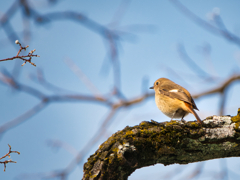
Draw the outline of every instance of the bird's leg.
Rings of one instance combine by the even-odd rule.
[[[173,115],[170,121],[172,121],[177,111],[176,110],[173,114]]]
[[[185,116],[185,112],[181,119],[182,122],[185,123],[187,122],[183,119]]]

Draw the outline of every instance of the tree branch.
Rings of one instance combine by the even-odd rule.
[[[21,65],[24,66],[28,61],[31,65],[36,66],[32,61],[31,63],[32,57],[41,57],[37,55],[32,54],[36,51],[36,49],[32,50],[27,54],[29,55],[23,55],[21,56],[19,55],[22,51],[23,50],[27,51],[25,50],[30,46],[23,47],[19,41],[17,40],[16,39],[15,44],[19,44],[20,48],[16,56],[14,56],[10,58],[0,59],[0,62],[5,61],[13,60],[16,59],[20,59],[24,61],[25,62]]]
[[[20,155],[20,152],[16,151],[12,151],[11,148],[11,147],[8,143],[9,148],[9,152],[3,156],[1,157],[0,158],[0,164],[4,164],[4,171],[6,171],[6,164],[11,163],[18,163],[15,161],[10,160],[12,159],[8,160],[2,161],[1,160],[7,157],[11,158],[9,157],[11,157],[10,154],[12,153],[16,153]]]
[[[175,164],[185,164],[219,158],[232,157],[236,157],[240,156],[240,107],[237,114],[239,115],[233,117],[229,116],[212,116],[205,119],[202,126],[195,122],[182,123],[181,121],[175,121],[159,123],[152,120],[148,122],[145,121],[134,127],[128,127],[112,135],[108,140],[104,142],[94,154],[90,156],[87,163],[85,163],[83,180],[126,180],[129,175],[139,168],[152,165],[159,163],[166,165]]]

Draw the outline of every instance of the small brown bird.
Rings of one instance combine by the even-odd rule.
[[[202,124],[202,121],[194,110],[194,109],[198,110],[198,109],[191,95],[186,89],[170,80],[166,78],[161,78],[157,80],[156,80],[152,88],[151,86],[150,89],[154,89],[155,91],[155,101],[158,108],[166,115],[171,118],[171,120],[174,118],[181,118],[181,121],[185,121],[183,119],[188,113],[192,113],[196,118],[199,123]]]

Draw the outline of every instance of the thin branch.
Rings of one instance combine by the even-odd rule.
[[[212,75],[211,75],[204,70],[198,65],[195,62],[195,61],[190,58],[185,49],[183,45],[184,44],[178,44],[178,52],[181,58],[185,63],[187,65],[188,65],[191,70],[199,76],[197,77],[204,77],[208,79],[213,79]]]
[[[193,179],[199,177],[203,171],[203,170],[205,163],[206,162],[199,162],[196,166],[196,168],[192,171],[191,175],[190,173],[186,179]]]
[[[0,82],[1,82],[5,85],[7,85],[12,88],[16,90],[17,90],[21,91],[38,98],[41,99],[47,98],[45,97],[47,96],[38,90],[29,86],[22,84],[19,83],[13,79],[14,78],[10,76],[7,71],[5,72],[0,72]]]
[[[53,139],[49,139],[51,140],[47,140],[47,144],[49,147],[57,149],[62,148],[64,149],[73,155],[76,156],[78,152],[76,149],[69,144],[60,140],[55,139],[55,140]]]
[[[48,101],[42,101],[35,106],[30,109],[18,117],[13,119],[14,120],[11,120],[0,126],[0,132],[1,136],[8,130],[24,122],[39,112],[46,107],[48,103],[46,102]]]
[[[8,38],[10,42],[14,42],[14,40],[19,39],[19,38],[13,27],[11,25],[9,21],[10,21],[10,20],[17,11],[17,10],[20,6],[19,5],[19,0],[15,0],[14,2],[6,12],[6,13],[1,16],[0,19],[0,28],[3,28],[4,32],[6,33]]]
[[[27,62],[34,66],[36,66],[35,64],[31,62],[33,56],[34,57],[41,57],[37,55],[32,54],[36,51],[35,49],[30,51],[28,54],[29,55],[25,55],[21,56],[18,54],[20,54],[22,50],[26,50],[29,46],[23,47],[19,41],[17,40],[14,42],[17,44],[19,44],[20,48],[16,56],[14,56],[10,58],[1,59],[0,62],[5,61],[17,59],[20,59],[24,61],[24,64],[23,62],[22,66],[26,64]]]
[[[226,179],[227,180],[228,179],[228,175],[227,160],[225,159],[220,159],[221,170],[220,175],[220,179],[225,180]]]
[[[180,2],[177,0],[170,0],[178,9],[190,19],[194,22],[210,32],[215,35],[220,35],[231,42],[235,43],[236,45],[240,46],[240,38],[232,33],[228,31],[225,29],[220,29],[203,20],[196,15],[192,12],[185,6]]]
[[[115,91],[117,92],[121,89],[121,85],[120,70],[120,63],[118,58],[119,58],[117,43],[117,39],[113,38],[115,37],[110,33],[107,34],[109,47],[111,61],[112,61],[113,70],[114,84],[114,88],[118,90]]]
[[[222,91],[224,92],[220,92],[221,97],[220,102],[219,115],[224,115],[224,111],[226,102],[226,90]]]
[[[96,97],[102,97],[102,96],[100,92],[97,88],[90,80],[83,72],[71,59],[67,59],[66,61],[65,59],[65,62],[68,66],[77,76],[84,84],[93,94]]]
[[[119,25],[121,20],[122,20],[124,15],[125,15],[126,11],[129,6],[131,2],[131,0],[122,0],[117,10],[113,16],[112,20],[109,24],[108,26],[111,26],[109,27],[114,28]]]
[[[224,115],[225,103],[226,105],[227,88],[229,88],[230,84],[231,86],[233,82],[238,81],[240,80],[240,75],[235,75],[233,76],[228,79],[218,87],[213,89],[214,90],[207,91],[194,96],[192,97],[196,99],[202,97],[209,95],[220,93],[221,96],[220,101],[219,111],[219,115]]]
[[[240,80],[240,75],[234,75],[232,76],[226,80],[224,81],[226,82],[221,83],[220,86],[217,87],[211,90],[201,93],[198,94],[193,96],[193,98],[197,99],[198,98],[205,96],[210,95],[217,93],[221,93],[222,92],[228,87],[235,81],[236,81]]]
[[[9,148],[9,152],[3,156],[1,158],[0,156],[0,160],[5,158],[8,157],[10,158],[10,155],[12,153],[16,153],[20,155],[20,152],[16,151],[12,151],[11,148],[11,147],[8,143]],[[11,158],[10,160],[0,161],[0,164],[4,164],[4,171],[6,171],[6,164],[9,163],[18,163],[16,161],[12,161]]]
[[[78,92],[74,91],[76,92],[66,89],[62,88],[52,84],[53,83],[48,82],[44,75],[43,71],[41,69],[37,69],[36,76],[35,74],[31,74],[30,77],[33,81],[39,84],[45,88],[46,89],[51,91],[55,93],[68,93],[66,92],[75,94]]]

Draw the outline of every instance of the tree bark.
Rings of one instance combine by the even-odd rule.
[[[127,127],[122,130],[115,133],[104,142],[95,153],[88,158],[88,162],[84,163],[84,171],[83,180],[126,180],[130,174],[139,168],[152,165],[159,163],[166,165],[178,163],[179,164],[185,164],[219,158],[232,157],[240,157],[240,110],[239,108],[237,116],[212,116],[207,118],[203,121],[203,125],[191,121],[184,123],[180,121],[174,121],[159,123],[152,120],[150,122],[142,121],[139,125],[132,127]]]

